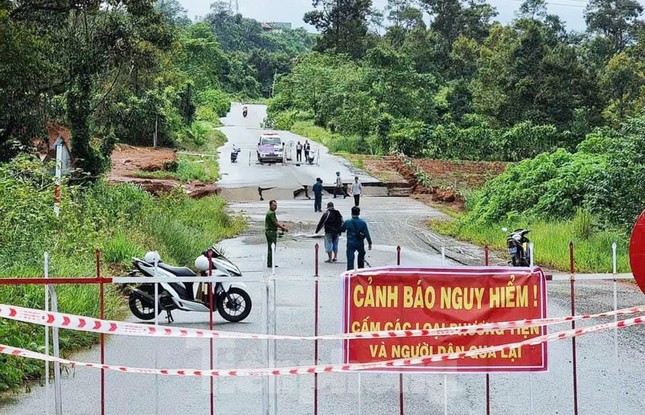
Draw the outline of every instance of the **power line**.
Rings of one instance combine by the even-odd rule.
[[[547,5],[563,6],[577,8],[586,8],[586,6],[584,6],[576,4],[556,3],[552,2],[546,2]],[[565,0],[568,1],[577,1],[580,3],[588,4],[588,0]],[[512,1],[524,3],[523,2],[525,1],[523,0],[514,0]]]

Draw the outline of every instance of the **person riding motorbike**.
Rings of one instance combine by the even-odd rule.
[[[244,106],[242,110],[243,116],[243,117],[247,117],[248,111],[248,110],[247,106]]]

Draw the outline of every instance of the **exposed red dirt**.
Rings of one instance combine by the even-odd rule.
[[[190,197],[197,198],[219,193],[219,189],[214,185],[196,181],[189,183],[184,183],[174,179],[137,178],[137,172],[169,171],[177,162],[177,156],[174,149],[164,148],[138,147],[126,145],[116,145],[111,158],[112,166],[108,179],[110,183],[133,183],[154,195],[171,192],[175,187],[182,186]]]
[[[418,180],[414,172],[395,156],[379,157],[362,158],[363,167],[366,171],[383,181],[389,187],[412,187],[412,196],[426,203],[438,202],[454,209],[463,209],[465,201],[461,193],[465,190],[480,187],[487,181],[495,177],[504,171],[506,163],[496,162],[454,161],[422,159],[414,159],[413,164],[427,175],[432,186],[424,187]]]

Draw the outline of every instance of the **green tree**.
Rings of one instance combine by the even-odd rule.
[[[450,69],[450,54],[454,43],[460,35],[480,41],[487,37],[491,28],[491,20],[497,14],[494,8],[482,0],[471,0],[467,1],[459,0],[419,0],[419,2],[432,19],[430,27],[438,36],[440,52],[438,57],[440,61],[440,67],[443,73],[448,73]]]
[[[546,0],[525,0],[520,6],[517,15],[521,18],[525,18],[533,20],[541,20],[547,17],[547,13]]]
[[[185,27],[190,25],[191,21],[187,15],[187,11],[181,4],[178,0],[155,0],[155,9],[165,17],[172,24],[179,27]]]
[[[366,70],[363,82],[365,91],[369,91],[379,105],[381,111],[388,113],[396,118],[420,119],[429,122],[435,121],[436,117],[432,100],[436,87],[435,79],[432,75],[416,73],[413,63],[408,56],[386,45],[381,45],[370,50],[364,60]]]
[[[0,5],[0,163],[8,161],[30,144],[32,139],[43,134],[46,121],[55,116],[55,106],[51,99],[51,94],[60,89],[59,83],[51,79],[59,80],[63,69],[46,58],[53,52],[53,45],[33,32],[30,23],[17,21],[11,18],[9,9]]]
[[[425,31],[426,26],[423,20],[423,14],[421,10],[413,6],[413,0],[388,0],[388,5],[385,7],[388,12],[388,18],[393,24],[387,28],[385,38],[390,40],[390,46],[397,47],[402,46],[408,36],[414,31],[420,30]]]
[[[626,46],[633,42],[638,28],[643,25],[642,21],[638,20],[644,9],[642,5],[638,2],[634,0],[590,0],[585,10],[585,20],[587,24],[587,30],[592,33],[598,33],[607,38],[612,46],[612,53],[622,52]]]
[[[173,57],[174,64],[178,66],[194,84],[199,91],[211,88],[215,88],[219,86],[227,60],[210,26],[204,22],[199,22],[188,27],[179,35],[179,43],[181,48],[178,54]]]
[[[645,64],[641,61],[636,61],[623,52],[613,56],[604,69],[601,75],[601,82],[609,101],[609,105],[605,112],[605,116],[611,121],[617,124],[625,120],[627,116],[633,115],[643,107],[638,108],[634,105],[638,100],[642,91],[645,87]]]
[[[110,7],[105,3],[92,0],[80,0],[72,2],[58,2],[54,5],[39,1],[24,1],[11,11],[11,18],[24,24],[33,23],[35,32],[57,45],[56,54],[49,56],[66,72],[58,79],[51,80],[52,83],[60,83],[66,91],[66,110],[72,137],[72,153],[76,160],[77,167],[91,176],[95,176],[107,167],[109,154],[101,154],[89,144],[93,134],[92,116],[100,102],[95,102],[95,97],[105,99],[124,72],[123,67],[128,66],[135,72],[135,67],[148,66],[154,60],[155,46],[168,46],[173,38],[164,23],[162,16],[155,11],[151,1],[122,0],[110,2]],[[114,73],[115,79],[104,88],[98,81],[107,73]],[[58,30],[51,30],[54,25]]]
[[[368,30],[368,22],[372,0],[312,0],[312,5],[316,10],[307,12],[304,17],[304,21],[312,25],[322,33],[318,40],[315,49],[319,51],[330,50],[339,54],[347,54],[355,59],[362,57],[365,53]]]

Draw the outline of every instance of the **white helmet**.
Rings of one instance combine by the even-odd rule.
[[[195,259],[195,268],[196,268],[201,271],[208,271],[209,269],[209,262],[208,258],[204,255],[201,255]]]
[[[144,261],[150,263],[156,263],[161,262],[161,258],[158,252],[159,251],[150,251],[146,253],[144,257]]]

